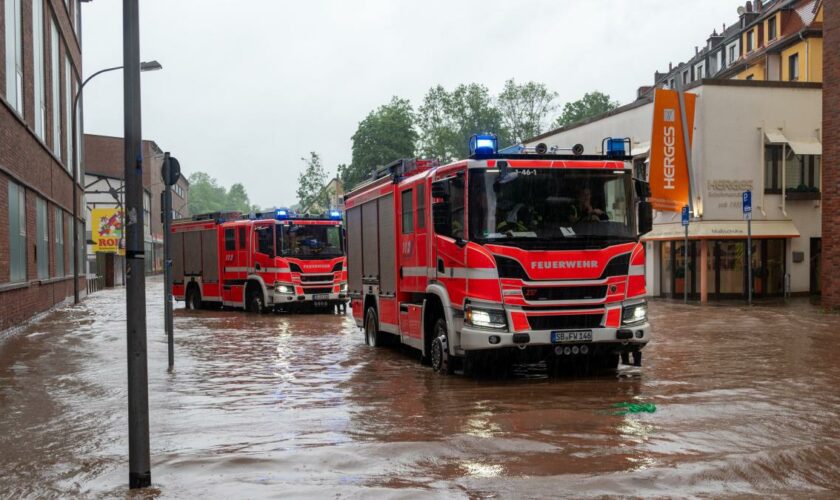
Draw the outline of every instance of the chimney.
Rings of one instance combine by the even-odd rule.
[[[695,46],[695,55],[699,54],[699,46]]]
[[[669,74],[672,70],[673,72],[673,66],[672,62],[669,62]]]

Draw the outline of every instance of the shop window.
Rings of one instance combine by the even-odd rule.
[[[800,76],[799,73],[799,57],[798,52],[789,56],[788,61],[788,72],[790,81],[798,81]]]
[[[672,249],[673,243],[670,241],[662,241],[660,248],[661,262],[660,275],[661,279],[660,286],[661,295],[667,297],[673,294],[674,265],[672,253]]]

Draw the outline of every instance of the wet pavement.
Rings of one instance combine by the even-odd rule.
[[[695,306],[655,301],[650,308],[655,338],[645,351],[645,367],[621,367],[617,373],[586,377],[539,378],[438,376],[416,361],[416,356],[394,348],[368,349],[349,315],[253,315],[232,311],[176,311],[176,372],[167,374],[160,281],[149,282],[149,361],[153,488],[139,496],[184,497],[362,497],[525,498],[563,496],[635,495],[648,496],[795,495],[833,497],[840,488],[840,315],[826,315],[805,301],[779,306]],[[0,343],[0,497],[128,496],[124,293],[122,289],[95,293],[80,306],[63,309]],[[656,412],[618,415],[612,405],[624,402],[656,404]]]

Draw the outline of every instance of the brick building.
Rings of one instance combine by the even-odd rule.
[[[824,87],[823,120],[824,166],[823,176],[824,188],[822,223],[825,245],[823,252],[822,274],[823,284],[823,305],[832,308],[840,308],[840,276],[836,273],[840,266],[840,0],[826,0],[824,28],[825,47],[823,68],[825,79]]]
[[[2,0],[0,10],[0,332],[73,297],[73,270],[81,259],[72,259],[73,220],[72,216],[73,176],[72,168],[73,148],[71,121],[72,100],[78,88],[81,71],[81,20],[79,0]],[[83,203],[83,189],[76,185],[79,203]],[[84,292],[84,274],[78,286]],[[81,218],[75,222],[83,228]]]
[[[86,134],[84,140],[86,203],[86,214],[90,216],[90,211],[96,208],[121,208],[124,201],[124,139],[120,137]],[[163,229],[161,219],[161,194],[164,188],[160,173],[163,160],[163,151],[154,141],[143,140],[144,227],[147,274],[161,272],[163,268]],[[106,277],[106,283],[120,284],[119,274],[124,264],[120,256],[95,255],[92,251],[92,247],[88,247],[88,259],[91,273]],[[189,184],[184,175],[173,188],[172,205],[174,218],[186,217],[189,213],[188,206]],[[87,241],[91,241],[91,222],[88,216]]]

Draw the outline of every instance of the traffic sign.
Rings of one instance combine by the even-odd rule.
[[[683,226],[688,226],[689,224],[689,208],[686,204],[686,206],[683,206],[681,214],[682,216],[682,221],[681,221]]]
[[[751,191],[744,191],[742,194],[743,208],[744,220],[751,220],[752,207],[751,202]]]

